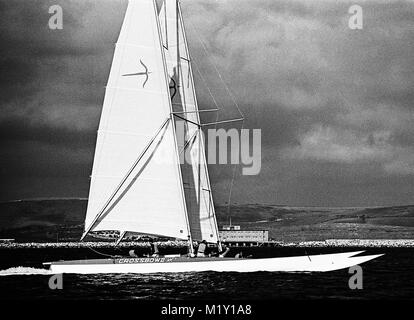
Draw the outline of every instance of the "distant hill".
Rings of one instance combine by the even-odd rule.
[[[287,241],[301,241],[335,239],[414,239],[414,205],[376,208],[335,208],[293,207],[256,204],[252,205],[237,205],[231,207],[232,224],[241,225],[242,229],[269,229],[270,237],[276,240]],[[75,241],[79,239],[82,233],[87,203],[87,199],[53,199],[47,200],[41,199],[39,200],[25,200],[0,203],[0,238],[14,238],[18,241]],[[228,223],[228,208],[223,206],[216,207],[217,218],[220,226]]]
[[[239,205],[231,208],[232,223],[239,224],[242,228],[255,229],[268,229],[272,239],[282,241],[318,241],[328,239],[414,239],[414,205],[370,208],[337,208],[270,206],[255,205]],[[225,209],[224,207],[217,208],[219,222],[223,223]]]
[[[39,200],[25,200],[6,202],[0,202],[0,238],[14,238],[18,241],[55,241],[59,238],[59,240],[78,240],[82,232],[87,203],[87,199],[52,199],[48,200],[43,199]]]

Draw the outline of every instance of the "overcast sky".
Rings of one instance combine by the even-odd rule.
[[[323,206],[376,206],[414,203],[414,1],[357,1],[363,7],[363,30],[350,30],[348,26],[350,1],[260,1],[232,0],[226,1],[182,0],[182,8],[195,70],[200,70],[209,89],[196,71],[195,78],[200,108],[211,108],[215,106],[208,92],[210,88],[220,107],[219,119],[237,117],[237,111],[214,68],[215,64],[246,117],[245,127],[262,129],[262,170],[258,176],[241,176],[238,171],[233,192],[233,202]],[[13,1],[1,0],[0,5],[0,148],[0,200],[42,197],[87,197],[98,123],[114,47],[126,7],[126,1]],[[221,205],[226,201],[231,174],[231,166],[210,168],[215,201]],[[48,30],[49,5],[60,4],[63,9],[63,30]]]

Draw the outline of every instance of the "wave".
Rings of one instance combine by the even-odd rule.
[[[14,267],[3,270],[0,270],[0,276],[21,275],[50,275],[54,273],[49,270],[39,268],[25,267],[20,266],[18,267]]]

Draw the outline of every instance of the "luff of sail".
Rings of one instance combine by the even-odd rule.
[[[184,130],[177,130],[178,134],[179,147],[182,159],[181,164],[185,195],[189,221],[192,238],[196,240],[205,240],[209,242],[217,242],[219,238],[214,206],[208,174],[204,144],[200,123],[189,54],[179,3],[175,0],[164,0],[159,15],[164,50],[170,84],[169,85],[173,111],[181,117],[190,121],[185,121],[180,118],[175,118],[176,127]]]
[[[174,128],[170,120],[171,108],[168,85],[166,79],[156,8],[153,0],[130,0],[128,6],[115,50],[105,95],[99,127],[91,180],[89,198],[85,223],[85,231],[115,230],[135,232],[187,239],[189,235],[186,207],[182,183]],[[141,158],[136,162],[141,153]]]

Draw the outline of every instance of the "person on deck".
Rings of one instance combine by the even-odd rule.
[[[221,251],[219,250],[220,246],[218,243],[217,250],[218,251],[213,251],[209,253],[209,256],[212,257],[218,257],[222,258],[226,256],[230,250],[230,248],[229,248],[223,244],[222,244],[221,248],[222,247]]]
[[[199,245],[197,251],[197,257],[204,257],[207,255],[205,255],[207,247],[207,243],[206,240],[203,240]]]
[[[244,253],[240,252],[236,254],[235,257],[236,258],[243,258],[243,254]]]
[[[129,250],[129,256],[134,257],[134,258],[138,257],[138,256],[135,251],[136,250]]]
[[[230,250],[230,248],[223,245],[223,249],[222,252],[219,253],[219,257],[223,258],[224,257],[227,255]]]
[[[149,254],[153,257],[159,257],[159,254],[158,247],[157,243],[152,242],[150,243],[151,249],[151,254]]]

